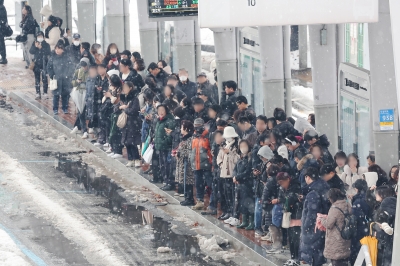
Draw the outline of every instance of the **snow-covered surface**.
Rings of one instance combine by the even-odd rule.
[[[28,266],[33,265],[28,262],[26,257],[13,240],[8,234],[8,233],[1,229],[0,230],[0,265],[5,266]]]
[[[82,252],[90,262],[96,265],[125,265],[124,261],[115,255],[106,240],[97,234],[96,227],[90,224],[79,214],[73,211],[57,193],[56,191],[49,189],[47,185],[18,162],[2,151],[0,151],[0,160],[2,179],[7,182],[6,188],[18,193],[19,196],[24,198],[30,202],[28,208],[39,217],[49,220],[53,224],[69,239],[77,244],[82,248]],[[1,252],[0,254],[0,262],[1,260]]]

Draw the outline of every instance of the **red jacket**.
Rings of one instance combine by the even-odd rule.
[[[212,167],[212,157],[210,144],[208,134],[208,130],[205,130],[201,135],[195,134],[193,137],[192,144],[191,161],[192,169],[195,170],[207,170],[211,171]]]

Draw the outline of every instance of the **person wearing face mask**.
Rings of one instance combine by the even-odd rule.
[[[97,43],[93,43],[91,47],[90,52],[94,58],[97,65],[102,64],[103,60],[104,60],[104,56],[101,51],[101,45]]]
[[[40,31],[36,35],[36,41],[32,43],[32,45],[29,51],[32,56],[33,54],[33,59],[35,63],[33,70],[35,76],[35,80],[36,98],[34,99],[41,99],[40,82],[42,77],[43,87],[43,93],[44,99],[47,99],[48,81],[45,70],[45,66],[47,65],[48,59],[51,53],[50,46],[44,39],[44,33]]]
[[[121,60],[120,53],[116,44],[115,43],[111,43],[108,47],[106,53],[105,58],[104,56],[103,64],[107,65],[108,70],[116,69],[117,71],[119,68],[119,64]]]
[[[248,230],[254,230],[254,214],[255,206],[253,188],[253,179],[251,175],[252,170],[251,157],[251,148],[250,143],[246,140],[241,140],[239,144],[239,151],[240,158],[236,164],[233,173],[233,182],[238,184],[239,190],[239,211],[242,216],[242,223],[236,227],[244,229]]]
[[[148,67],[147,69],[149,73],[148,77],[149,76],[153,76],[156,81],[158,87],[163,88],[164,88],[167,83],[167,79],[168,75],[163,69],[160,69],[156,63],[152,62]]]
[[[66,52],[71,59],[75,66],[77,66],[79,63],[82,57],[81,54],[81,45],[80,38],[81,38],[80,34],[76,33],[74,34],[73,35],[73,41],[71,45],[67,47],[66,48]]]
[[[177,84],[176,88],[179,89],[185,93],[188,99],[191,99],[197,95],[197,85],[196,83],[189,80],[188,77],[189,75],[187,70],[183,68],[179,70],[179,76],[180,82],[181,83]]]

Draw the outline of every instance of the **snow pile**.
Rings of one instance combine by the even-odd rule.
[[[168,253],[172,251],[172,249],[168,247],[160,247],[157,249],[157,253]]]
[[[10,157],[4,152],[0,151],[0,158],[1,172],[4,178],[8,180],[12,180],[12,182],[8,182],[7,188],[18,192],[19,196],[24,197],[31,203],[29,208],[40,217],[50,220],[66,237],[77,244],[82,247],[82,252],[91,263],[98,265],[125,265],[124,261],[115,255],[113,253],[106,240],[96,233],[96,229],[79,214],[69,207],[56,191],[49,189],[47,185],[15,160]],[[101,259],[101,264],[98,263]]]
[[[20,250],[8,234],[4,231],[0,229],[0,265],[5,266],[16,266],[14,265],[23,266],[27,266],[32,265],[26,261],[25,256]]]
[[[235,257],[235,253],[233,252],[228,251],[224,251],[221,246],[227,246],[228,244],[228,240],[216,235],[210,238],[204,237],[206,236],[197,235],[199,246],[202,251],[214,260],[218,260],[222,259],[227,262],[229,262]]]

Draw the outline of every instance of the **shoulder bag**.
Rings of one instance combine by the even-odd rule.
[[[126,113],[124,112],[120,112],[122,113],[118,116],[117,125],[118,127],[122,129],[123,128],[125,127],[127,123],[127,119],[128,117]]]

